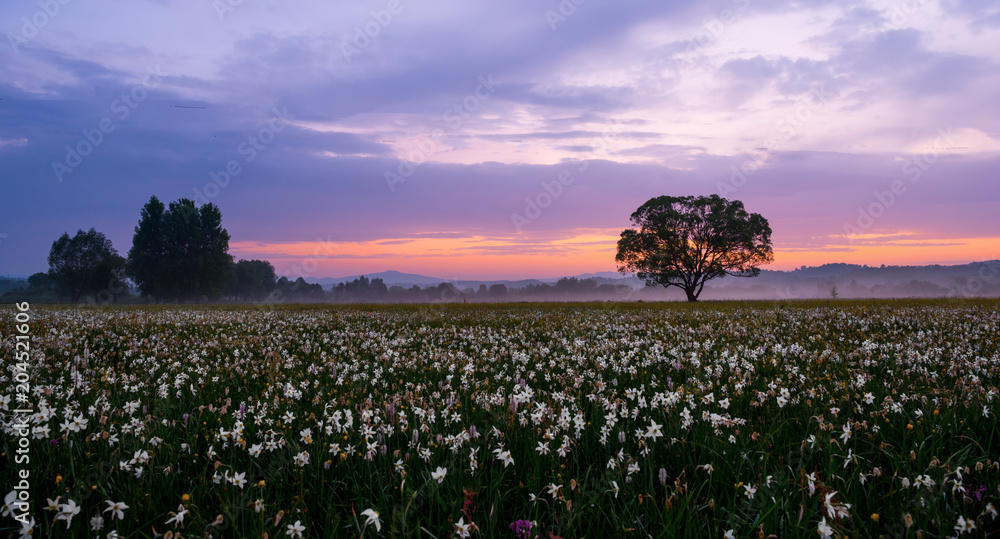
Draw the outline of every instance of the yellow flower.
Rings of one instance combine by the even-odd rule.
[[[185,494],[182,495],[181,500],[184,503],[188,503],[190,500],[190,495],[185,493]]]
[[[872,513],[871,518],[874,522],[878,522],[879,521],[879,517],[878,513]]]

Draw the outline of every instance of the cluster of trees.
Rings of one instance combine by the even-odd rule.
[[[222,226],[219,208],[210,202],[198,208],[189,198],[171,202],[167,208],[154,195],[142,209],[139,223],[135,229],[132,247],[128,255],[128,273],[142,294],[159,300],[170,299],[182,302],[192,298],[213,298],[221,296],[225,290],[227,277],[234,261],[228,253],[230,236]]]
[[[321,285],[308,283],[301,277],[293,281],[284,276],[277,278],[273,267],[270,262],[259,260],[241,260],[231,266],[227,278],[227,282],[224,297],[230,300],[238,302],[259,302],[266,301],[278,303],[283,302],[310,302],[323,300],[325,296]]]
[[[88,297],[107,302],[115,301],[127,291],[127,260],[119,255],[105,235],[92,228],[87,231],[79,230],[72,238],[66,232],[52,244],[48,258],[49,271],[33,274],[26,281],[26,286],[21,286],[7,294],[44,301],[65,298],[75,303]]]
[[[274,268],[269,262],[257,260],[235,262],[228,253],[230,236],[222,226],[222,217],[218,207],[211,203],[198,207],[190,199],[181,199],[166,206],[153,195],[142,209],[127,258],[120,255],[106,236],[92,228],[88,231],[78,230],[74,236],[65,233],[52,244],[48,257],[49,271],[33,274],[20,291],[23,295],[73,301],[115,302],[135,289],[143,297],[159,302],[167,301],[210,300],[225,297],[241,300],[262,299],[274,293],[293,299],[323,291],[316,285],[309,285],[301,279],[294,282],[276,278]]]

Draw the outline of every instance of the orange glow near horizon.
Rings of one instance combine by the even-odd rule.
[[[996,259],[1000,259],[1000,238],[966,238],[893,240],[888,236],[885,241],[869,241],[856,245],[848,243],[836,244],[814,249],[792,249],[775,252],[775,263],[769,265],[768,269],[790,270],[803,266],[817,266],[829,263],[843,263],[879,266],[883,264],[905,266],[942,264],[947,265],[963,264]]]
[[[514,236],[471,236],[444,238],[395,238],[358,242],[316,242],[270,243],[247,241],[231,243],[231,253],[238,259],[263,259],[271,262],[280,276],[315,278],[368,274],[390,270],[455,280],[496,280],[534,278],[548,278],[616,270],[614,259],[619,230],[579,230],[572,233],[546,237]],[[817,266],[828,263],[843,263],[872,265],[897,265],[960,264],[1000,258],[1000,238],[902,239],[886,238],[865,238],[854,246],[840,238],[835,242],[822,245],[795,247],[775,246],[775,261],[762,268],[774,270],[790,270],[803,266]]]

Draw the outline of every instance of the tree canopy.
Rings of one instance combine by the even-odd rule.
[[[240,260],[229,268],[230,274],[227,278],[227,295],[236,300],[242,299],[246,301],[261,300],[267,297],[276,286],[277,279],[274,267],[270,262],[262,260]]]
[[[679,197],[663,196],[651,199],[637,209],[631,216],[631,220],[639,229],[627,229],[621,233],[616,258],[620,272],[633,272],[648,285],[675,286],[685,291],[688,301],[697,301],[707,280],[728,275],[742,277],[753,277],[759,275],[759,265],[773,261],[770,226],[762,215],[747,213],[741,201],[730,201],[715,195],[698,197],[688,196]]]
[[[224,290],[232,259],[228,253],[230,236],[221,223],[221,213],[218,207],[210,203],[198,207],[188,198],[169,203],[167,208],[153,195],[141,211],[140,220],[135,229],[132,248],[129,253],[129,271],[142,293],[160,300],[171,298],[183,301],[189,298],[211,298],[219,296]]]
[[[110,288],[116,288],[115,282],[120,276],[120,269],[125,263],[124,259],[118,255],[111,242],[105,235],[92,228],[86,232],[79,230],[72,238],[66,232],[52,244],[48,258],[49,268],[48,277],[60,296],[68,297],[74,304],[85,296]],[[43,284],[37,275],[32,277],[37,285]]]

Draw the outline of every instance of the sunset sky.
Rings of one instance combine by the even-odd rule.
[[[219,205],[234,257],[269,259],[281,275],[321,278],[394,270],[452,279],[548,277],[614,270],[615,241],[636,208],[653,196],[721,194],[770,220],[777,270],[833,262],[868,264],[956,264],[1000,257],[1000,3],[977,0],[814,1],[734,0],[676,2],[624,0],[509,0],[498,2],[387,0],[332,2],[241,0],[33,0],[0,3],[0,275],[24,276],[47,269],[48,248],[62,233],[95,227],[125,256],[142,207],[152,194],[166,203],[184,197]]]

